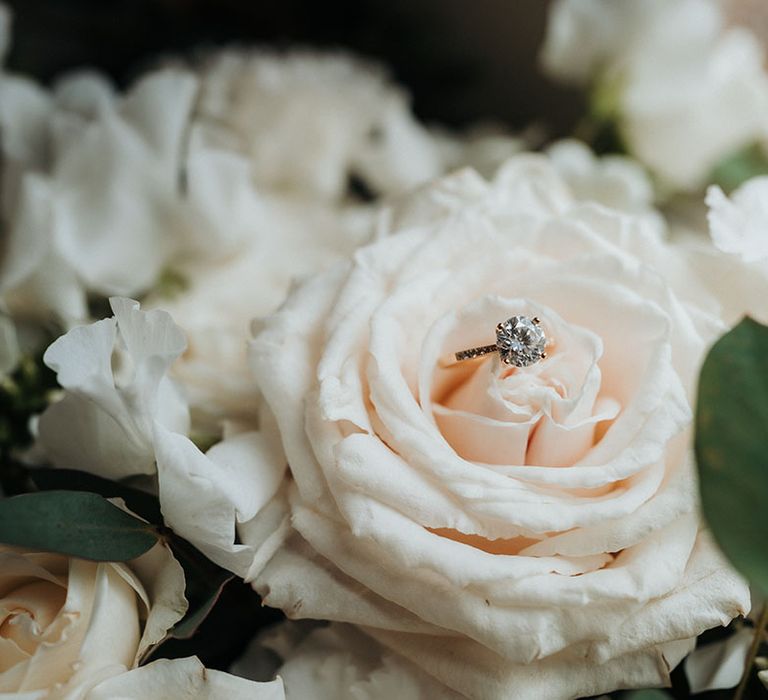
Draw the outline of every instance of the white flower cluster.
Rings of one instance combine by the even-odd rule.
[[[766,49],[747,29],[732,22],[728,10],[737,3],[715,0],[556,0],[551,6],[548,30],[541,60],[546,71],[555,78],[578,85],[590,84],[595,92],[596,108],[613,112],[629,152],[658,176],[666,188],[693,189],[702,186],[718,163],[740,148],[754,144],[765,145],[768,138],[768,76],[765,71]]]
[[[61,389],[30,426],[36,440],[25,461],[142,485],[158,496],[165,525],[294,620],[256,638],[228,673],[206,670],[197,658],[149,661],[148,656],[187,611],[183,570],[163,543],[133,562],[108,564],[0,546],[0,698],[236,698],[324,700],[563,699],[664,684],[704,631],[750,612],[748,586],[724,561],[699,520],[690,438],[697,373],[707,347],[742,313],[768,319],[768,178],[753,178],[729,196],[707,177],[730,152],[768,136],[768,76],[758,40],[730,23],[716,0],[558,0],[553,5],[543,56],[549,72],[609,95],[630,155],[597,156],[580,140],[562,140],[535,154],[508,134],[447,135],[416,120],[404,93],[380,68],[339,53],[226,50],[151,70],[123,93],[95,72],[64,76],[50,89],[0,69],[0,225],[0,377],[12,374],[21,356],[41,350]],[[515,372],[493,357],[445,368],[445,354],[489,343],[496,323],[515,315],[537,316],[551,341],[544,361]],[[693,215],[660,205],[654,175],[673,188],[697,191]],[[712,673],[693,654],[687,664],[692,685],[703,689],[736,684],[732,672]],[[0,61],[9,41],[10,13],[0,6]]]

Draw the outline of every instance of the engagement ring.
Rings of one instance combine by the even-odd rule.
[[[495,352],[499,353],[501,361],[508,365],[519,367],[527,367],[547,357],[545,350],[548,340],[542,328],[538,317],[514,316],[496,326],[496,344],[475,347],[454,353],[455,362],[459,362],[478,358]],[[444,364],[454,364],[450,362]]]

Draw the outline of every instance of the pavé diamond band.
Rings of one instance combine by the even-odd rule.
[[[546,358],[547,337],[540,325],[539,317],[514,316],[496,326],[496,344],[475,347],[454,353],[454,361],[443,362],[444,366],[467,360],[475,359],[492,353],[498,352],[503,363],[517,367],[526,367]]]

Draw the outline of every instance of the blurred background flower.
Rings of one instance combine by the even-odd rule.
[[[544,114],[556,134],[567,134],[584,108],[578,92],[543,81],[537,67],[537,55],[544,36],[549,2],[538,0],[490,0],[472,5],[470,13],[462,0],[333,0],[316,4],[307,0],[268,0],[256,3],[233,0],[14,0],[9,3],[15,14],[14,42],[9,58],[10,68],[49,81],[67,70],[95,65],[124,86],[160,54],[173,54],[234,43],[263,44],[279,47],[302,45],[325,49],[342,47],[390,66],[396,80],[413,95],[415,114],[423,121],[437,121],[457,128],[484,119],[498,120],[515,127],[523,127]]]

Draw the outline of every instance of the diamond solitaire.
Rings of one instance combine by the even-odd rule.
[[[481,346],[454,353],[456,362],[478,358],[491,353],[498,352],[503,363],[517,367],[526,367],[546,358],[545,350],[548,340],[542,328],[538,317],[514,316],[496,326],[496,343],[492,345]]]
[[[540,321],[536,316],[532,319],[524,316],[515,316],[497,325],[496,330],[497,341],[496,346],[500,355],[500,359],[506,364],[518,367],[525,367],[533,364],[546,357],[545,349],[547,341],[546,335],[540,326]]]

